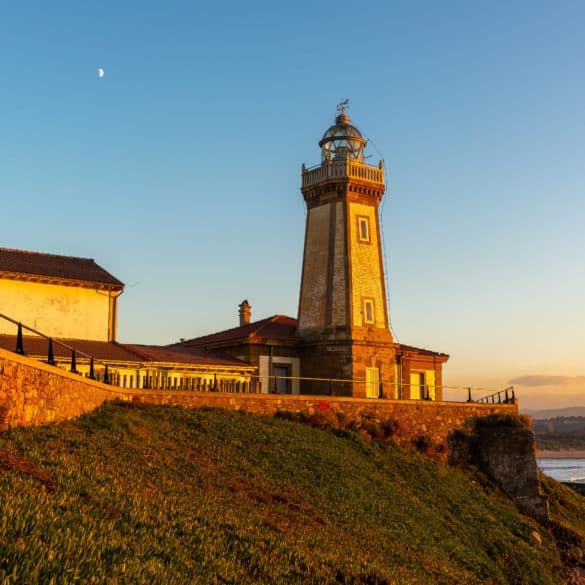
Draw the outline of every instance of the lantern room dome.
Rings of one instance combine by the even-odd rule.
[[[331,161],[335,159],[342,159],[349,158],[355,160],[364,161],[364,148],[367,142],[363,137],[361,133],[355,126],[351,125],[349,116],[343,111],[335,117],[335,124],[330,127],[324,134],[319,143],[321,149],[322,161]]]

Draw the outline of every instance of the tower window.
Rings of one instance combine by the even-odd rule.
[[[369,218],[364,216],[358,216],[357,221],[358,219],[358,237],[359,241],[364,242],[370,242]]]
[[[368,324],[372,324],[375,322],[374,315],[374,301],[371,299],[363,299],[363,313],[364,323]]]

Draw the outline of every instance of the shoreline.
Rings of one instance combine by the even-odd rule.
[[[585,449],[572,449],[550,450],[542,450],[536,449],[535,454],[537,459],[585,459]]]

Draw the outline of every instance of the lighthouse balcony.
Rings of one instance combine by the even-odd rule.
[[[345,161],[339,161],[325,162],[317,166],[310,168],[306,168],[303,164],[302,173],[302,185],[301,189],[306,188],[331,179],[343,179],[348,178],[380,185],[384,185],[384,171],[382,160],[377,167],[370,166],[359,161],[355,161],[348,158]]]

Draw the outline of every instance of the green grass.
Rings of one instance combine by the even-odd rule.
[[[488,584],[559,584],[563,582],[563,552],[556,543],[562,540],[576,543],[585,531],[585,505],[576,496],[549,480],[547,487],[555,496],[556,529],[548,531],[520,513],[481,476],[448,467],[389,443],[370,443],[347,431],[340,436],[290,421],[211,409],[189,411],[176,408],[109,405],[69,423],[4,431],[0,439],[0,584],[102,583],[107,584],[320,583],[421,585]],[[542,545],[531,535],[536,529],[542,537]]]

